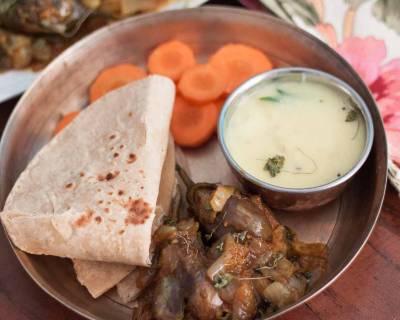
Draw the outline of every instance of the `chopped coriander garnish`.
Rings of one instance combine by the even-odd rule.
[[[293,241],[296,235],[295,234],[289,227],[285,226],[286,235],[286,239],[289,241]]]
[[[277,94],[284,95],[289,95],[289,93],[279,88],[278,88],[275,90],[279,93]]]
[[[262,101],[276,102],[280,102],[281,99],[286,95],[290,95],[289,93],[282,89],[278,88],[276,89],[277,95],[273,96],[268,96],[260,97],[259,99]]]
[[[175,225],[177,223],[175,219],[171,217],[167,216],[164,219],[163,223],[165,224],[163,225]]]
[[[213,284],[216,289],[221,289],[225,287],[231,282],[232,278],[233,277],[229,274],[224,274],[220,273],[216,275],[215,275],[213,280]]]
[[[224,242],[222,241],[216,246],[216,250],[221,253],[223,252],[224,246]]]
[[[349,110],[346,116],[346,117],[345,121],[348,122],[352,122],[356,120],[358,115],[357,111],[354,109],[350,109],[352,110]]]
[[[279,102],[280,100],[278,98],[270,96],[263,96],[265,97],[260,97],[260,100],[263,101],[275,102]]]
[[[280,155],[275,155],[274,157],[270,158],[268,158],[266,163],[264,167],[264,170],[268,170],[271,176],[271,177],[275,177],[280,172],[284,165],[285,157]]]
[[[312,272],[310,271],[305,271],[304,273],[303,271],[303,276],[308,280],[310,280],[312,277]]]
[[[234,239],[237,243],[241,243],[245,242],[247,235],[247,231],[242,231],[244,232],[237,233],[233,233],[233,235],[232,235]]]
[[[209,211],[213,210],[211,204],[208,202],[207,202],[203,204],[204,209],[208,211]]]

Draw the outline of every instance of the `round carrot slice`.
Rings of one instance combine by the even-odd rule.
[[[233,91],[236,87],[249,78],[259,73],[272,69],[272,64],[268,57],[264,53],[259,50],[249,46],[241,44],[228,44],[223,46],[209,59],[209,63],[220,71],[227,80],[226,92],[229,93]]]
[[[226,79],[221,75],[217,69],[210,65],[197,65],[184,72],[179,82],[178,87],[179,92],[181,93],[183,97],[195,103],[202,104],[215,100],[222,95],[226,87]]]
[[[215,101],[214,102],[218,108],[218,111],[221,112],[223,107],[226,100],[226,97],[224,96],[219,98]]]
[[[62,118],[58,123],[55,129],[53,134],[55,135],[59,133],[61,131],[74,120],[76,116],[81,112],[79,111],[73,111],[69,113],[68,113],[64,116]]]
[[[149,56],[148,61],[148,68],[151,74],[156,74],[163,75],[168,77],[177,82],[185,70],[195,65],[196,63],[195,57],[193,51],[189,46],[182,42],[174,40],[162,44],[157,47],[153,50]]]
[[[90,102],[93,102],[107,93],[113,90],[123,86],[133,81],[141,79],[146,77],[146,72],[141,68],[135,65],[131,64],[121,64],[116,66],[104,69],[97,77],[90,87]]]
[[[171,131],[175,141],[179,145],[185,147],[197,147],[207,142],[216,130],[218,117],[219,114],[217,106],[213,103],[209,103],[200,107],[199,106],[195,106],[180,96],[177,96],[175,102],[171,123]]]

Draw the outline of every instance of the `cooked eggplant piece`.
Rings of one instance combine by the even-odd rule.
[[[5,0],[8,2],[0,7],[0,26],[19,32],[32,33],[43,33],[58,34],[66,36],[71,36],[77,31],[83,21],[87,18],[91,11],[83,5],[77,0]]]
[[[221,214],[224,218],[222,227],[233,227],[237,231],[248,231],[252,236],[259,237],[265,240],[270,240],[272,233],[272,228],[268,220],[262,210],[246,197],[241,197],[234,195],[228,199]]]
[[[232,306],[232,320],[249,320],[253,319],[257,312],[257,306],[258,302],[256,296],[254,288],[250,281],[243,281],[235,293]]]
[[[152,292],[148,292],[147,294],[143,295],[137,300],[136,299],[136,304],[134,308],[133,309],[132,316],[131,320],[151,320],[153,319],[152,314],[152,302],[153,296]]]
[[[250,198],[251,201],[258,206],[261,211],[263,211],[264,214],[267,218],[269,222],[273,229],[274,229],[281,224],[279,222],[276,218],[272,211],[263,201],[260,195],[251,195]]]
[[[215,184],[203,183],[194,184],[181,167],[177,166],[177,170],[181,177],[187,187],[187,201],[202,225],[211,236],[215,234],[216,237],[220,237],[229,232],[234,230],[238,232],[247,231],[253,235],[266,240],[270,239],[272,232],[272,228],[264,211],[255,203],[247,197],[242,195],[237,191],[228,186],[223,186]],[[217,211],[223,208],[221,213]]]
[[[318,257],[326,259],[327,255],[327,248],[325,244],[319,243],[306,243],[296,240],[291,243],[293,252],[297,255],[302,256],[311,256]]]
[[[294,300],[293,296],[292,296],[290,291],[286,286],[281,283],[276,281],[271,284],[264,290],[263,295],[264,299],[265,299],[278,308],[281,308],[293,302]]]
[[[222,314],[222,308],[223,302],[215,288],[212,285],[206,278],[204,272],[199,274],[196,280],[195,285],[193,291],[190,296],[188,302],[188,308],[190,309],[192,314],[201,320],[211,320],[218,319],[218,316]]]
[[[288,230],[285,226],[281,225],[280,225],[274,229],[272,233],[272,237],[273,251],[276,252],[280,252],[284,255],[287,255],[290,249],[290,241],[292,240],[290,234],[289,236]]]
[[[182,287],[180,281],[175,277],[177,276],[169,275],[162,278],[158,281],[156,286],[155,293],[153,309],[153,314],[156,320],[179,320],[183,319],[184,313],[184,296]]]
[[[300,299],[305,293],[309,285],[314,283],[326,269],[327,259],[327,247],[319,243],[304,243],[299,241],[295,233],[288,228],[278,223],[268,208],[261,201],[260,197],[243,194],[231,187],[212,184],[194,184],[188,177],[183,175],[188,191],[187,200],[193,213],[190,218],[181,218],[187,215],[180,215],[171,223],[165,221],[155,235],[161,253],[157,262],[158,271],[156,277],[152,278],[155,285],[148,285],[143,298],[138,299],[138,307],[143,313],[143,317],[138,317],[136,312],[136,319],[157,319],[166,320],[183,319],[216,320],[220,319],[249,320],[267,315]],[[214,241],[205,240],[206,247],[203,242],[204,231],[208,232]],[[145,306],[153,311],[149,314],[144,311]]]
[[[287,259],[280,253],[272,253],[269,258],[264,264],[257,268],[263,275],[275,281],[278,281],[283,283],[287,283],[290,277],[297,271],[295,265]]]
[[[239,274],[250,266],[252,257],[249,253],[251,252],[247,246],[240,243],[230,234],[227,234],[224,238],[223,252],[219,258],[208,268],[207,273],[208,276],[211,281],[214,281],[214,279],[217,275],[222,273]]]

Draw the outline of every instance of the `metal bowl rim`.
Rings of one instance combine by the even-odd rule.
[[[309,39],[319,44],[324,49],[329,51],[340,59],[345,66],[352,71],[352,75],[357,81],[365,87],[361,79],[351,66],[337,53],[326,44],[314,36],[299,28],[282,20],[262,12],[251,11],[246,9],[227,6],[204,6],[199,8],[190,8],[173,11],[158,13],[149,13],[119,21],[107,26],[103,27],[88,35],[68,48],[49,64],[43,72],[36,78],[34,82],[19,101],[10,116],[4,129],[0,143],[0,155],[2,155],[7,149],[7,141],[13,130],[13,125],[27,100],[30,92],[34,90],[39,81],[46,76],[47,70],[58,64],[75,51],[89,43],[95,39],[125,24],[129,24],[133,21],[145,20],[156,15],[167,15],[171,16],[178,15],[193,11],[200,11],[205,13],[218,10],[221,14],[226,13],[235,14],[241,16],[250,16],[259,20],[269,19],[282,26],[300,34],[304,37]],[[382,206],[386,187],[386,182],[382,187],[382,194],[375,209],[377,213],[364,232],[360,237],[361,243],[359,247],[350,253],[351,258],[344,261],[343,265],[337,273],[316,291],[311,294],[305,295],[302,300],[291,305],[264,319],[274,319],[298,307],[316,296],[328,287],[339,278],[355,259],[365,245],[379,217],[379,213]],[[18,250],[13,244],[5,231],[11,246],[18,259],[27,273],[38,286],[53,298],[71,310],[84,317],[91,320],[99,320],[84,309],[78,307],[73,303],[65,300],[62,295],[51,291],[51,287],[39,282],[23,262]],[[387,181],[387,152],[386,137],[384,137],[385,143],[383,146],[386,159],[384,171],[381,181]],[[3,174],[5,167],[5,160],[4,156],[0,156],[0,180]],[[383,123],[381,118],[376,120],[383,131]],[[0,196],[4,198],[4,189],[0,187]]]
[[[372,148],[374,136],[374,128],[371,114],[365,102],[353,88],[345,82],[333,75],[316,69],[300,67],[287,67],[272,70],[261,73],[254,76],[243,83],[228,97],[223,106],[218,123],[218,139],[224,155],[228,162],[234,169],[237,172],[247,180],[259,187],[279,193],[294,194],[313,194],[328,190],[333,189],[348,182],[361,168],[366,161]],[[227,114],[232,107],[235,106],[235,101],[239,98],[247,94],[247,92],[265,81],[291,74],[300,74],[312,77],[318,77],[326,83],[330,84],[350,96],[356,103],[362,114],[366,129],[366,139],[363,150],[359,159],[353,167],[342,176],[330,182],[313,187],[290,188],[275,185],[264,181],[256,177],[241,167],[231,154],[227,145],[225,138],[225,133]]]

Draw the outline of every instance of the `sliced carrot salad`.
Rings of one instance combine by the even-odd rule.
[[[239,43],[225,44],[209,57],[207,64],[198,64],[192,48],[183,42],[177,40],[173,40],[160,44],[150,52],[147,62],[147,67],[150,74],[157,74],[169,77],[177,83],[177,94],[171,124],[171,131],[177,144],[184,147],[198,147],[208,141],[213,135],[216,129],[218,117],[227,96],[243,82],[256,74],[273,69],[272,61],[261,51],[248,45]],[[121,64],[103,70],[89,87],[89,101],[93,102],[107,93],[129,83],[146,77],[147,73],[140,67],[133,64]],[[61,120],[55,130],[55,134],[59,132],[74,119],[78,112],[68,114]]]

